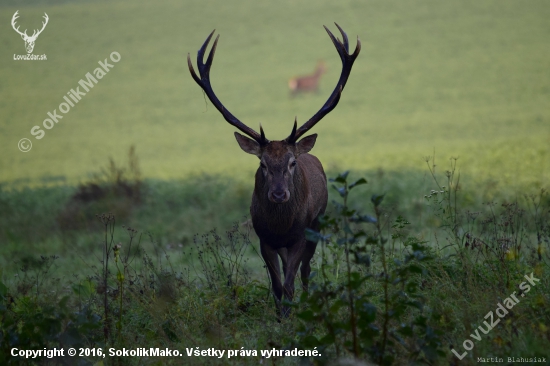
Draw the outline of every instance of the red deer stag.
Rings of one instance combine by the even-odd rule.
[[[196,74],[189,56],[187,60],[191,76],[203,90],[228,123],[250,137],[246,137],[236,132],[235,137],[242,150],[259,158],[260,166],[255,175],[255,183],[250,210],[253,226],[260,240],[261,254],[267,265],[275,298],[278,316],[281,316],[281,301],[284,292],[285,299],[292,301],[294,293],[294,281],[301,262],[301,277],[304,291],[307,291],[310,272],[310,262],[315,252],[316,243],[307,241],[305,235],[306,228],[317,230],[319,226],[318,217],[324,213],[327,203],[327,188],[326,177],[320,162],[316,157],[308,153],[314,146],[318,134],[313,134],[299,140],[303,135],[317,124],[321,119],[335,108],[338,103],[351,71],[353,64],[361,49],[361,44],[358,38],[356,48],[353,54],[349,54],[349,46],[347,34],[335,23],[342,35],[343,42],[338,39],[325,27],[342,61],[342,71],[336,87],[322,108],[309,120],[298,129],[296,119],[292,132],[286,139],[279,141],[269,141],[260,125],[260,134],[243,123],[228,111],[216,96],[211,86],[209,75],[219,36],[216,39],[205,64],[204,55],[214,31],[208,37],[198,52],[197,65],[200,77]],[[284,287],[281,282],[278,254],[282,260],[284,277]],[[290,310],[286,306],[282,310],[282,316],[288,316]]]
[[[305,76],[298,77],[294,77],[289,80],[288,85],[291,92],[291,96],[293,96],[300,92],[317,92],[320,78],[326,71],[326,66],[323,61],[319,61],[315,70],[313,74]]]

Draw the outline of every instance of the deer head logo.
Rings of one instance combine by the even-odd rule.
[[[49,19],[47,14],[45,13],[44,17],[45,21],[43,23],[42,29],[38,30],[34,30],[32,35],[30,36],[27,35],[27,29],[23,32],[19,31],[19,26],[16,27],[16,19],[19,18],[18,11],[16,11],[12,18],[11,24],[14,30],[19,34],[20,34],[25,43],[25,47],[28,54],[32,53],[35,45],[35,42],[37,38],[45,28],[47,24]]]

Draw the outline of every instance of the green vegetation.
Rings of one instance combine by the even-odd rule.
[[[485,315],[517,290],[527,273],[541,279],[488,335],[483,334],[460,364],[475,364],[478,357],[545,357],[550,336],[549,287],[550,242],[548,185],[550,176],[549,2],[537,0],[525,4],[510,0],[447,2],[436,1],[242,2],[166,1],[154,2],[118,1],[10,0],[0,4],[2,24],[7,25],[16,9],[23,29],[38,26],[44,11],[51,21],[37,40],[34,53],[48,55],[47,62],[13,61],[13,54],[25,53],[21,38],[10,29],[0,34],[0,340],[0,363],[21,361],[9,357],[11,347],[34,349],[58,347],[160,347],[181,350],[191,347],[250,350],[316,347],[323,356],[308,361],[333,365],[336,358],[359,358],[381,364],[447,364],[457,362],[449,347],[464,353],[463,342],[483,324]],[[188,73],[185,54],[194,54],[214,27],[221,35],[212,71],[212,85],[229,110],[254,129],[261,122],[269,139],[288,136],[295,114],[302,123],[323,105],[340,73],[337,54],[322,27],[336,21],[349,33],[352,48],[357,34],[364,45],[338,107],[314,128],[319,135],[314,151],[339,190],[331,190],[329,207],[321,233],[308,233],[319,242],[310,294],[297,293],[292,317],[277,323],[267,275],[258,251],[258,239],[247,223],[256,159],[241,152],[226,122],[205,98]],[[39,141],[29,132],[63,101],[62,97],[114,50],[123,56],[110,72]],[[320,58],[328,65],[319,92],[290,98],[286,82],[292,76],[311,72]],[[177,359],[108,358],[105,364],[179,363]],[[192,358],[191,364],[259,363],[259,357],[229,359]],[[32,151],[23,154],[15,146],[25,136],[33,142]],[[273,357],[264,363],[296,365],[298,358]],[[82,357],[82,365],[101,362],[99,357]],[[369,182],[349,189],[362,176]]]
[[[356,357],[385,365],[410,363],[442,365],[458,360],[447,348],[455,349],[465,364],[474,364],[479,357],[506,357],[513,355],[545,358],[550,319],[549,304],[550,200],[545,191],[509,203],[480,205],[477,201],[464,206],[455,165],[445,174],[433,173],[432,189],[424,198],[424,208],[401,203],[394,197],[374,194],[363,178],[350,185],[347,172],[332,179],[334,200],[322,223],[322,232],[308,232],[310,239],[319,241],[318,254],[314,259],[309,295],[298,290],[292,316],[277,323],[274,303],[256,239],[247,226],[237,224],[221,235],[215,229],[188,240],[185,236],[171,241],[169,236],[184,232],[174,228],[185,215],[156,214],[160,207],[170,210],[175,192],[186,204],[205,199],[196,188],[188,196],[185,184],[176,188],[166,183],[137,181],[135,171],[111,165],[103,177],[80,187],[67,198],[56,189],[37,191],[57,203],[57,215],[48,221],[38,211],[31,224],[17,226],[26,211],[17,212],[25,196],[19,192],[2,192],[2,219],[3,264],[0,297],[2,363],[22,360],[9,357],[11,348],[38,349],[57,347],[90,347],[101,349],[167,348],[184,352],[191,347],[257,351],[257,356],[234,355],[233,359],[185,358],[190,364],[257,364],[263,350],[315,350],[322,356],[301,358],[278,356],[269,357],[274,364],[291,365],[298,363],[334,364],[335,360]],[[211,179],[214,195],[207,198],[214,208],[197,207],[186,215],[202,216],[209,226],[208,215],[225,205],[227,191],[234,192],[236,187],[223,188],[216,179]],[[113,209],[128,222],[141,222],[148,228],[157,227],[161,240],[153,234],[121,226],[110,212],[89,220],[87,214],[104,206]],[[488,329],[483,321],[502,302],[510,310],[495,329]],[[528,274],[539,280],[527,293],[518,288]],[[103,362],[133,364],[141,359],[109,356]],[[79,359],[84,364],[93,364],[103,359],[93,354]],[[73,210],[77,204],[81,215],[70,220],[65,210]],[[470,340],[475,349],[464,355],[463,341]],[[122,187],[132,187],[132,195],[115,194]],[[162,363],[181,363],[180,357],[162,358]],[[510,293],[521,300],[509,308]],[[479,341],[469,334],[481,334]],[[145,357],[156,364],[159,359]]]
[[[194,173],[223,174],[248,183],[257,163],[255,158],[242,154],[232,135],[232,130],[205,99],[188,72],[185,57],[189,52],[193,56],[213,28],[222,34],[212,72],[212,85],[229,110],[256,129],[261,121],[270,139],[285,138],[290,132],[295,115],[301,123],[314,114],[329,96],[340,72],[339,58],[322,26],[337,21],[348,33],[353,47],[356,34],[362,39],[363,47],[339,106],[314,129],[320,135],[314,152],[330,171],[348,169],[423,170],[423,157],[435,151],[439,157],[460,156],[464,182],[477,183],[491,177],[499,190],[545,184],[549,178],[550,82],[548,76],[550,5],[545,1],[531,1],[527,6],[516,1],[452,2],[428,1],[335,1],[258,3],[253,1],[228,1],[213,5],[198,1],[113,1],[42,6],[27,6],[20,11],[25,27],[40,25],[42,12],[47,11],[51,22],[37,40],[35,54],[47,53],[48,62],[13,62],[13,54],[25,53],[21,37],[9,30],[1,33],[0,68],[0,181],[22,184],[77,184],[85,179],[110,156],[122,156],[130,145],[138,145],[144,178],[183,179]],[[114,50],[123,58],[41,141],[30,136],[30,128],[39,124],[63,101],[62,97]],[[318,59],[324,59],[328,68],[319,93],[290,99],[286,81],[292,76],[312,72]],[[25,155],[16,149],[17,142],[25,136],[33,141],[33,149]],[[8,24],[16,6],[2,6],[2,24]]]

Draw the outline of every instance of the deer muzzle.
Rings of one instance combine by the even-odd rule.
[[[275,190],[270,192],[269,194],[269,198],[272,202],[280,204],[288,201],[290,197],[290,193],[289,190],[285,190],[279,189],[281,190]]]

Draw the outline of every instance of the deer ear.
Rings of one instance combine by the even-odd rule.
[[[314,146],[316,141],[317,135],[318,134],[312,134],[302,139],[296,144],[297,150],[297,155],[300,155],[309,152]]]
[[[236,132],[234,133],[235,137],[239,145],[244,152],[255,155],[260,158],[261,156],[261,149],[259,144],[255,141]]]

